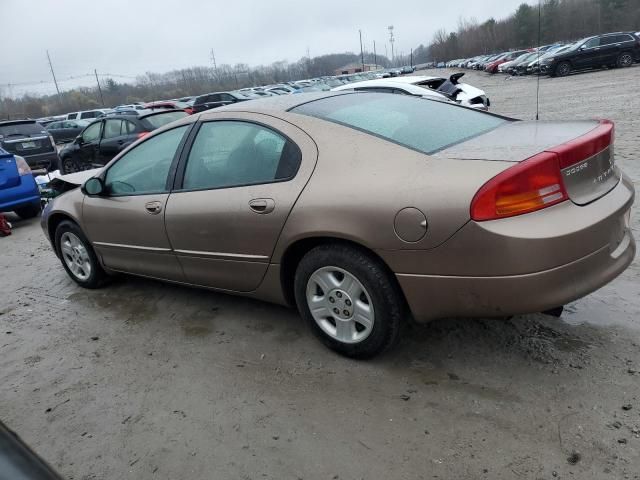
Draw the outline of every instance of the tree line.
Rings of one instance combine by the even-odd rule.
[[[640,31],[640,0],[541,0],[540,4],[521,4],[512,15],[500,20],[491,18],[481,23],[474,19],[460,19],[457,30],[452,32],[441,29],[436,32],[429,48],[434,61],[443,61],[505,51],[512,49],[528,48],[551,43],[575,41],[588,36],[615,31]]]

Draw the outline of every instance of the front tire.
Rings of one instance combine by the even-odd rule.
[[[40,214],[41,210],[41,206],[40,202],[38,202],[16,209],[15,212],[21,219],[30,219],[36,217]]]
[[[627,52],[622,52],[618,57],[616,64],[619,68],[623,68],[630,67],[633,65],[633,58],[631,54]]]
[[[555,76],[560,77],[568,76],[571,71],[571,65],[567,62],[560,62],[555,69]]]
[[[62,221],[56,229],[54,238],[55,240],[55,247],[63,266],[72,280],[82,287],[90,289],[99,288],[105,281],[107,276],[99,263],[96,255],[90,243],[77,224],[70,221]]]
[[[81,171],[82,169],[78,163],[74,159],[70,157],[66,157],[60,160],[60,173],[64,175]]]
[[[320,245],[308,252],[298,264],[294,281],[295,297],[298,309],[315,334],[326,346],[347,357],[365,359],[381,353],[396,343],[405,319],[405,301],[398,285],[380,260],[357,248],[338,243]]]

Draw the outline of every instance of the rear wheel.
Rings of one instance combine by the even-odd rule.
[[[379,260],[356,248],[340,244],[328,244],[314,248],[303,257],[296,271],[294,285],[296,302],[300,313],[323,343],[338,353],[354,358],[370,358],[386,350],[398,340],[405,313],[405,302],[398,286]]]
[[[20,218],[25,219],[29,219],[38,216],[41,210],[41,206],[40,202],[38,202],[16,209],[15,212]]]
[[[106,274],[99,263],[96,255],[90,243],[81,230],[78,225],[70,221],[62,221],[56,229],[55,234],[55,246],[62,263],[69,276],[79,285],[85,288],[93,289],[101,286],[107,278]]]
[[[556,67],[555,71],[555,75],[559,77],[562,77],[568,75],[571,71],[571,65],[567,62],[562,62]]]
[[[633,65],[633,58],[631,54],[627,52],[624,52],[619,55],[617,60],[616,65],[621,68],[629,67]]]

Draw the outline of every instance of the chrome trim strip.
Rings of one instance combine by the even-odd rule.
[[[117,248],[134,249],[147,251],[162,252],[169,252],[172,250],[168,248],[147,247],[132,245],[120,244],[104,242],[93,242],[93,245],[98,246],[114,247]]]
[[[181,254],[197,256],[206,256],[235,259],[254,260],[267,260],[270,258],[268,256],[258,255],[240,254],[236,253],[210,252],[201,251],[181,250],[174,250],[176,254]]]

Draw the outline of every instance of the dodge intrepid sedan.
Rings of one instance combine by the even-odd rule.
[[[248,296],[297,308],[323,343],[342,354],[360,358],[372,357],[393,344],[407,319],[423,322],[444,317],[504,316],[561,309],[562,305],[595,291],[621,273],[632,262],[636,249],[628,222],[634,195],[633,185],[613,162],[613,124],[606,121],[529,122],[511,119],[448,103],[396,94],[328,92],[275,97],[238,104],[178,120],[137,141],[102,168],[63,178],[69,190],[48,205],[42,217],[43,228],[68,275],[82,287],[97,288],[110,274],[120,272]]]

